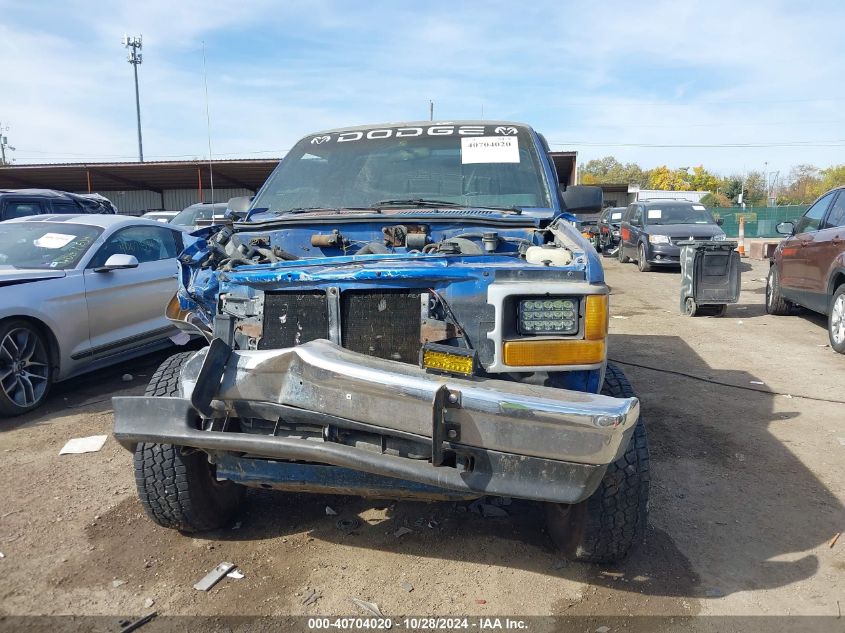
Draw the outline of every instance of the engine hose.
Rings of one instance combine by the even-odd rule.
[[[390,252],[388,248],[379,242],[373,241],[374,242],[369,242],[362,247],[355,253],[356,255],[371,254],[385,254]]]

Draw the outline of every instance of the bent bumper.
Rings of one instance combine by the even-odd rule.
[[[430,374],[417,367],[354,353],[321,339],[288,349],[261,351],[231,351],[216,340],[212,346],[197,353],[182,370],[182,398],[115,397],[115,438],[127,447],[141,441],[175,444],[215,452],[244,454],[264,458],[328,464],[460,491],[573,503],[590,495],[598,484],[607,465],[623,453],[640,413],[637,398],[624,399],[491,379],[468,380]],[[431,445],[431,460],[405,458],[338,443],[326,432],[321,439],[224,431],[227,425],[203,423],[201,419],[226,417],[276,420],[392,436]]]
[[[649,263],[655,265],[680,265],[680,247],[673,243],[658,243],[647,246],[646,258]]]

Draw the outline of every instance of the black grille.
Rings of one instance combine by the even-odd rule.
[[[707,235],[703,236],[685,236],[671,237],[670,239],[671,243],[676,244],[679,242],[694,240],[701,241],[708,241],[713,239],[711,235]]]
[[[372,356],[415,364],[419,363],[420,335],[421,295],[419,291],[396,290],[398,291],[345,291],[341,296],[342,345],[347,349]]]
[[[310,293],[269,293],[265,294],[263,336],[258,345],[258,349],[277,349],[291,347],[317,339],[329,339],[326,297],[325,292],[312,292]]]

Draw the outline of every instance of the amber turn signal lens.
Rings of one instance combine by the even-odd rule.
[[[602,340],[607,336],[609,315],[608,304],[608,295],[589,295],[586,297],[585,320],[585,338],[591,341]]]
[[[603,361],[605,356],[605,344],[603,340],[525,340],[505,342],[503,346],[504,363],[510,366],[539,366],[595,364]]]

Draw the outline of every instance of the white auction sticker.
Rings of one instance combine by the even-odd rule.
[[[698,210],[702,211],[705,210],[705,205],[695,204],[691,206],[694,210]]]
[[[462,164],[494,163],[520,163],[518,140],[516,136],[482,136],[480,137],[467,137],[461,138],[461,158]]]
[[[57,249],[65,246],[76,238],[77,236],[58,233],[47,233],[33,241],[36,247],[52,249]]]
[[[611,218],[612,220],[621,219],[622,217],[622,213],[620,212],[615,212],[611,214]]]
[[[662,217],[662,210],[660,209],[650,209],[647,213],[647,217],[650,219],[658,219]]]

